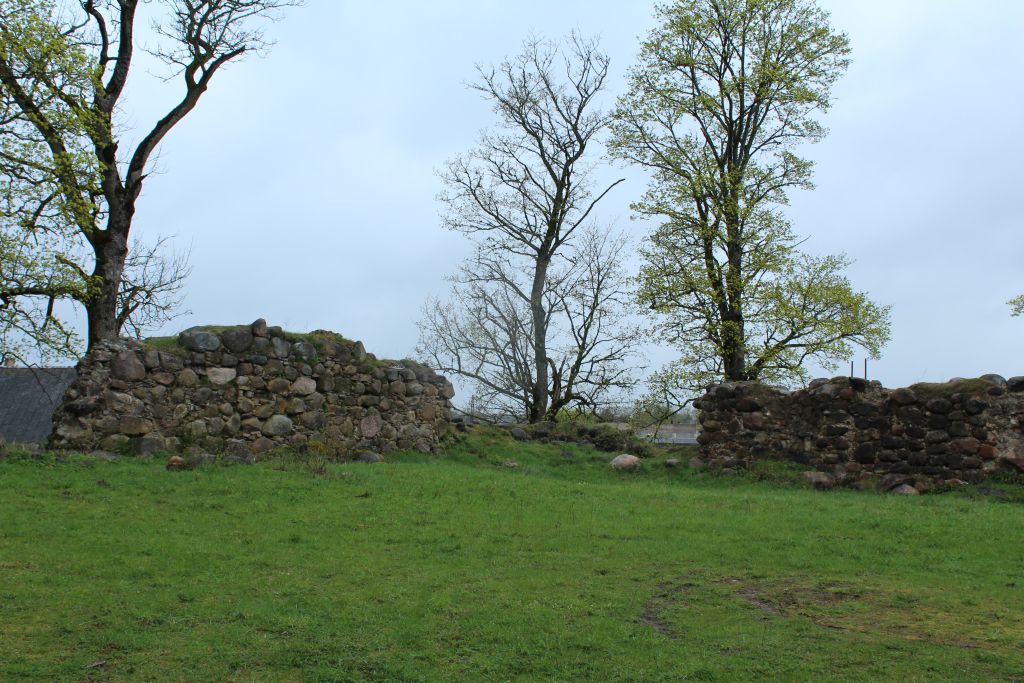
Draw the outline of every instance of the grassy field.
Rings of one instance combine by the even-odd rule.
[[[477,435],[453,445],[445,456],[395,455],[379,466],[284,460],[245,467],[210,467],[172,474],[155,462],[10,457],[0,462],[0,681],[477,681],[1024,680],[1024,506],[1019,485],[999,484],[979,492],[907,497],[848,491],[820,492],[785,482],[795,476],[778,467],[733,478],[665,468],[655,459],[638,474],[610,472],[607,455],[564,445],[519,444],[494,435]]]

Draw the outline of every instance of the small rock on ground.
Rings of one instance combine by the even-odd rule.
[[[627,454],[622,454],[615,457],[610,463],[611,467],[619,471],[634,471],[639,469],[641,465],[641,462],[639,458],[633,455]]]
[[[804,472],[804,479],[815,488],[821,490],[825,490],[833,488],[835,484],[835,478],[827,473],[812,471]]]

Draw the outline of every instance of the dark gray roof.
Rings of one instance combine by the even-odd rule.
[[[76,368],[0,368],[0,438],[9,443],[41,443],[47,440],[52,429],[52,415],[62,400],[66,390],[76,377]]]

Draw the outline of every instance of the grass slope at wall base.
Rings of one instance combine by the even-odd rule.
[[[704,459],[716,466],[732,467],[760,459],[786,460],[809,465],[845,484],[879,477],[889,484],[959,480],[975,482],[1000,471],[1019,471],[1024,461],[1024,381],[988,377],[886,390],[878,383],[843,377],[814,380],[807,388],[791,392],[755,382],[730,382],[713,386],[696,402],[701,428],[698,440]]]
[[[136,455],[182,451],[192,446],[249,460],[277,447],[309,448],[338,457],[361,451],[384,453],[398,449],[432,451],[450,430],[452,385],[433,370],[411,360],[385,361],[365,351],[363,344],[326,331],[293,335],[259,320],[250,325],[191,328],[174,338],[139,341],[125,339],[100,343],[79,363],[76,377],[55,414],[50,447],[86,451],[97,449]]]

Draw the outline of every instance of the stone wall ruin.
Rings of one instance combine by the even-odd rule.
[[[323,330],[295,336],[259,320],[250,325],[222,328],[191,328],[174,338],[144,342],[129,340],[99,343],[78,365],[78,374],[55,414],[51,448],[143,454],[181,451],[189,447],[249,460],[276,447],[312,448],[341,457],[360,451],[384,453],[398,449],[434,450],[450,428],[452,384],[429,368],[412,361],[380,361],[361,344]]]
[[[814,380],[807,388],[791,392],[753,382],[731,382],[713,386],[696,402],[701,428],[698,440],[704,458],[718,467],[734,467],[758,459],[780,459],[810,465],[840,484],[880,478],[886,488],[909,484],[960,481],[978,481],[997,471],[1024,471],[1024,377],[1007,380],[993,375],[978,379],[956,380],[941,384],[919,384],[908,388],[886,389],[876,382],[844,377]]]

